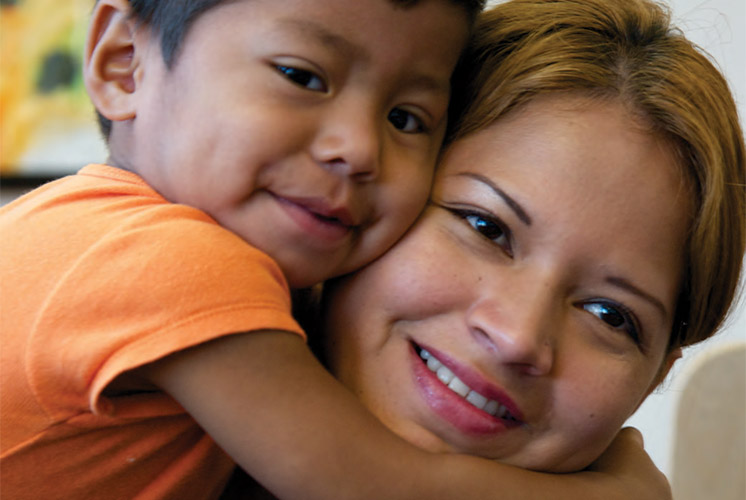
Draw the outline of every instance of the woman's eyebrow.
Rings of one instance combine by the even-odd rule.
[[[468,172],[457,174],[459,175],[471,178],[486,185],[506,203],[511,210],[515,213],[519,220],[527,226],[531,226],[532,222],[532,219],[519,203],[501,189],[489,178],[480,174]]]
[[[667,309],[661,301],[652,295],[639,288],[627,280],[617,276],[607,276],[605,281],[617,287],[625,290],[645,300],[657,308],[664,317],[668,317]]]

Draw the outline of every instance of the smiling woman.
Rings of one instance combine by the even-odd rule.
[[[707,59],[670,27],[664,11],[651,2],[590,0],[558,2],[517,0],[495,7],[480,20],[470,63],[476,70],[465,78],[476,91],[437,172],[431,203],[413,229],[390,251],[367,268],[332,285],[326,298],[326,358],[333,372],[387,425],[411,442],[430,450],[472,453],[535,470],[562,472],[585,468],[606,448],[620,427],[664,377],[683,347],[713,335],[729,309],[738,280],[744,248],[744,145],[733,102],[723,79]]]
[[[332,368],[388,425],[428,449],[473,453],[528,468],[563,472],[585,467],[606,448],[624,421],[655,386],[679,352],[666,352],[681,278],[690,199],[670,146],[638,125],[620,103],[561,96],[538,99],[487,128],[455,142],[442,161],[431,204],[415,229],[380,261],[338,287],[330,305],[330,332],[336,340],[330,350]]]

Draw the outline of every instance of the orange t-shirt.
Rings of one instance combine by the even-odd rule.
[[[168,202],[132,173],[104,165],[89,165],[73,176],[50,183],[0,209],[0,294],[0,495],[4,498],[123,498],[208,498],[218,496],[235,465],[182,408],[163,392],[143,392],[109,397],[104,391],[114,379],[125,372],[184,349],[228,334],[264,329],[284,330],[304,334],[292,317],[289,290],[278,266],[269,258],[195,208]]]

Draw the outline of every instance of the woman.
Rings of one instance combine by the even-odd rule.
[[[736,290],[743,258],[746,223],[744,144],[733,100],[720,73],[672,27],[664,9],[648,1],[570,0],[515,0],[492,8],[480,20],[469,64],[476,70],[467,76],[466,108],[439,168],[430,206],[398,245],[369,267],[335,284],[327,295],[325,352],[330,369],[388,426],[406,439],[429,450],[469,453],[536,470],[564,472],[586,468],[607,447],[623,423],[665,376],[683,348],[712,336],[727,314]]]
[[[744,254],[746,226],[746,169],[743,136],[726,82],[708,60],[670,26],[665,10],[647,0],[515,0],[495,7],[481,17],[471,53],[465,59],[467,88],[455,109],[465,106],[437,172],[431,203],[416,224],[394,248],[366,268],[331,285],[325,298],[325,355],[329,368],[389,427],[405,439],[428,450],[471,454],[538,471],[567,472],[587,468],[609,444],[623,423],[667,373],[683,348],[712,336],[725,317],[735,294]],[[580,475],[554,476],[556,484],[579,479]]]

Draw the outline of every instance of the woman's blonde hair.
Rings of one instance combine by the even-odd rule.
[[[746,171],[743,133],[739,125],[735,103],[724,78],[708,58],[671,25],[669,11],[660,4],[644,0],[512,0],[485,11],[477,23],[473,41],[454,80],[454,109],[462,111],[455,118],[449,141],[481,129],[539,95],[560,92],[578,93],[602,99],[617,99],[643,123],[672,144],[694,197],[691,227],[687,245],[684,277],[669,347],[673,349],[696,343],[713,335],[722,324],[736,296],[746,243]]]

